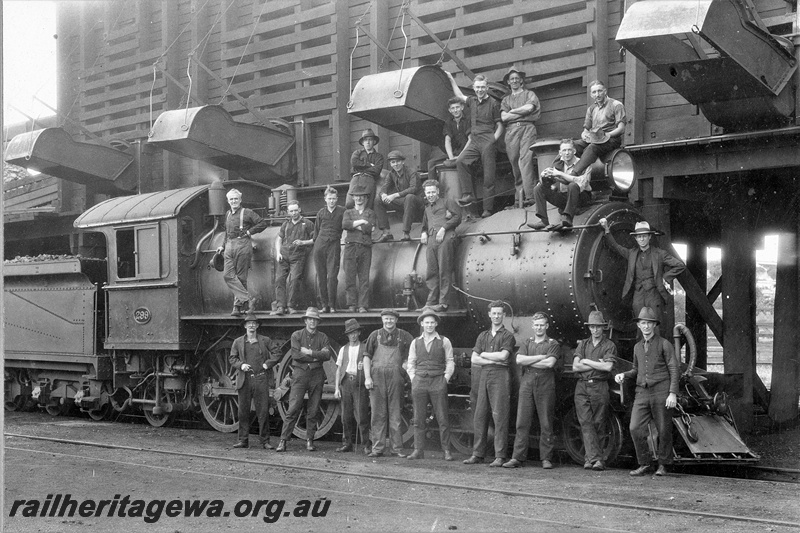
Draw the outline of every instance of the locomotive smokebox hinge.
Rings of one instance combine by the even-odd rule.
[[[585,280],[591,280],[597,283],[602,283],[603,279],[603,273],[601,269],[594,270],[590,270],[583,276]]]

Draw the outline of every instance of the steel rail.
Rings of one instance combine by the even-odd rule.
[[[662,507],[561,496],[473,486],[403,478],[391,476],[295,465],[237,458],[231,458],[185,452],[152,449],[137,447],[49,437],[36,436],[5,432],[5,436],[56,443],[149,453],[220,461],[241,463],[280,468],[291,468],[302,471],[342,476],[357,477],[382,481],[477,492],[546,500],[601,507],[605,508],[610,507],[630,510],[658,512],[668,514],[708,518],[731,521],[774,525],[783,527],[800,528],[800,522],[793,522],[736,515],[728,515],[709,512],[666,508]],[[15,449],[7,445],[5,449]]]

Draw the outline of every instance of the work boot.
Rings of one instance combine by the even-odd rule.
[[[284,309],[282,306],[278,306],[275,311],[270,312],[270,315],[273,316],[279,316],[284,314]]]
[[[527,225],[531,228],[535,230],[543,230],[547,227],[547,222],[537,216],[537,220],[533,222],[529,222]]]
[[[603,471],[605,470],[605,466],[603,461],[601,460],[597,460],[592,467],[592,470],[597,471]]]
[[[450,451],[449,450],[445,450],[443,459],[446,461],[453,461],[454,459]]]
[[[231,312],[231,316],[241,316],[243,313],[242,304],[240,303],[234,303],[233,308]]]
[[[655,474],[657,476],[666,476],[668,472],[666,466],[664,465],[659,465],[657,470]]]
[[[553,464],[548,460],[543,460],[542,463],[542,468],[545,469],[551,469],[553,468]]]
[[[411,460],[422,459],[424,458],[424,452],[423,450],[415,449],[411,454],[407,456],[407,459]]]
[[[594,467],[593,466],[592,462],[587,460],[584,464],[583,467],[585,470],[590,470]]]
[[[411,237],[410,236],[410,232],[404,231],[402,236],[401,241],[410,241]]]
[[[313,444],[313,440],[307,440],[306,450],[310,452],[317,451],[317,447]]]
[[[276,449],[274,450],[277,452],[285,452],[286,450],[286,440],[282,439],[281,439]]]
[[[516,459],[512,458],[507,462],[502,465],[505,468],[517,468],[521,467],[523,463],[520,461]]]
[[[383,242],[387,242],[394,239],[393,235],[387,231],[384,231],[380,236],[375,242],[381,243]]]
[[[484,458],[473,455],[471,457],[463,461],[463,464],[477,464],[482,463],[484,462]]]
[[[237,443],[233,445],[233,448],[247,448],[250,446],[249,445],[248,441],[238,441]]]
[[[288,314],[296,314],[299,312],[296,309],[290,306],[289,308],[288,306]]]
[[[343,445],[335,450],[335,451],[340,453],[349,452],[353,451],[353,446],[350,444],[343,444]]]
[[[505,458],[496,457],[493,462],[489,464],[489,467],[494,467],[492,468],[500,467],[504,466],[505,462]]]
[[[265,449],[269,450],[273,450],[274,448],[269,441],[265,441],[267,442],[262,443],[262,448]]]
[[[462,196],[457,202],[461,207],[465,207],[475,202],[476,200],[475,196],[473,194],[467,193],[462,195]]]
[[[634,470],[629,472],[629,475],[635,477],[642,476],[646,475],[651,472],[652,469],[650,465],[643,465],[638,467],[638,468]]]

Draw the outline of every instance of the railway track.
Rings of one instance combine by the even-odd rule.
[[[462,491],[469,493],[491,494],[509,497],[558,502],[572,506],[576,505],[588,508],[612,508],[630,510],[645,513],[657,513],[665,515],[688,517],[702,520],[709,519],[741,524],[746,523],[800,529],[800,523],[752,516],[728,514],[632,503],[600,499],[590,499],[556,495],[543,492],[533,492],[427,480],[414,479],[407,477],[359,472],[337,468],[330,464],[324,468],[263,460],[255,460],[239,457],[228,457],[179,451],[155,449],[61,438],[48,437],[6,432],[4,437],[59,444],[66,444],[90,448],[99,448],[129,452],[216,461],[227,463],[246,464],[259,467],[283,469],[289,468],[319,476],[358,478],[436,489]],[[42,453],[53,453],[67,457],[115,462],[122,464],[134,464],[130,462],[41,450]],[[747,467],[748,471],[762,470],[784,474],[797,474],[795,470],[766,467],[757,468]],[[6,450],[11,450],[36,453],[40,451],[27,448],[6,445]],[[303,486],[282,482],[278,484],[300,488],[310,488]],[[383,499],[373,494],[364,494],[360,497]],[[798,483],[788,476],[781,482]],[[225,474],[208,474],[225,478]],[[432,505],[425,502],[415,502],[421,505]],[[689,474],[675,474],[679,476],[689,476]],[[450,506],[451,510],[460,508]],[[752,479],[745,477],[739,479]]]

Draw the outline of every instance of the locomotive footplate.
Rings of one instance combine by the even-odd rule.
[[[344,327],[346,319],[356,318],[362,326],[381,328],[382,322],[380,313],[381,308],[364,313],[355,313],[343,310],[338,310],[334,313],[324,313],[320,315],[322,323],[326,326]],[[258,311],[254,313],[264,327],[275,326],[296,326],[300,328],[304,326],[303,313],[278,315],[270,315],[268,311]],[[182,317],[182,320],[199,325],[239,325],[245,316],[236,317],[225,314],[191,315]],[[414,323],[422,310],[409,311],[404,309],[395,309],[400,316],[398,325]],[[469,312],[465,309],[456,309],[437,313],[444,321],[467,318]]]

